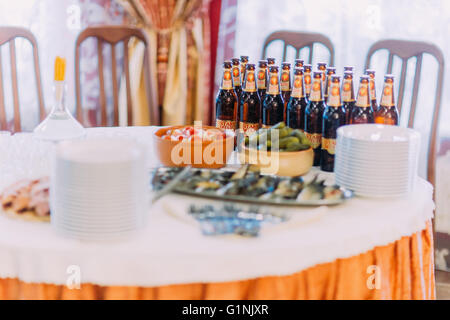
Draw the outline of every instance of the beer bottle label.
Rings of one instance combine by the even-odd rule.
[[[348,102],[354,101],[352,86],[352,80],[350,79],[344,79],[343,82],[343,88],[342,97],[343,101]]]
[[[333,155],[335,154],[336,140],[337,139],[333,139],[323,138],[322,136],[321,145],[322,150],[326,150],[329,154]]]
[[[317,133],[311,133],[305,132],[305,134],[311,143],[312,148],[315,149],[319,148],[321,144],[322,136],[321,134]]]
[[[312,90],[310,94],[310,100],[313,101],[320,101],[322,100],[321,83],[321,79],[315,79],[313,82],[312,86]]]
[[[305,73],[304,80],[305,86],[305,90],[306,94],[310,94],[311,90],[311,74],[309,73]]]
[[[224,71],[224,73],[222,81],[221,89],[228,90],[234,89],[233,88],[233,84],[231,72],[228,68],[227,70]]]
[[[331,84],[330,91],[328,98],[328,105],[333,107],[337,107],[341,106],[341,101],[339,84],[334,83],[336,84]]]
[[[270,74],[268,91],[267,92],[268,94],[272,94],[274,95],[279,94],[279,90],[278,77],[276,73],[271,73],[273,74]]]
[[[393,84],[391,83],[386,82],[384,85],[382,96],[380,103],[380,105],[387,107],[391,107],[395,105],[393,97]]]
[[[370,107],[370,100],[368,96],[369,92],[368,91],[368,85],[363,83],[359,85],[361,86],[360,87],[358,93],[356,104],[359,107],[364,107],[362,108]]]
[[[225,129],[234,130],[236,129],[236,121],[232,120],[224,120],[216,119],[216,127],[221,129]]]
[[[293,88],[292,90],[291,97],[300,98],[304,97],[303,86],[303,77],[301,76],[295,76],[293,84]]]
[[[244,134],[248,136],[255,132],[259,129],[259,123],[254,123],[242,122],[242,120],[239,124],[239,128]]]
[[[261,68],[258,72],[258,76],[257,87],[260,89],[266,89],[266,69]]]
[[[232,68],[233,76],[233,82],[234,86],[240,86],[241,84],[240,72],[239,67],[235,66]]]
[[[281,85],[281,91],[290,91],[290,78],[289,71],[283,71],[281,75],[281,82],[280,87]]]
[[[249,92],[255,92],[256,90],[255,74],[254,71],[252,71],[248,70],[246,74],[245,85],[244,91]]]

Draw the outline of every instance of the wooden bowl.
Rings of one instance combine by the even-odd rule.
[[[278,152],[262,151],[248,148],[243,145],[240,153],[239,154],[239,159],[241,163],[249,163],[257,166],[263,174],[275,174],[281,176],[298,176],[306,174],[313,166],[314,152],[312,148],[306,150],[291,152]]]
[[[225,166],[234,148],[234,135],[228,133],[225,139],[192,141],[174,141],[162,139],[162,138],[168,130],[173,130],[183,128],[189,126],[173,126],[162,128],[156,131],[153,137],[155,147],[159,160],[164,166],[177,167],[191,166],[198,168],[209,168],[213,169],[220,168]],[[202,126],[201,128],[205,130],[216,130],[226,134],[224,130],[211,126]]]

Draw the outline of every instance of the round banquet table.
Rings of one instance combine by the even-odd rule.
[[[290,221],[263,228],[259,237],[249,238],[234,236],[203,236],[196,222],[187,215],[187,206],[211,201],[172,194],[165,196],[149,208],[147,225],[132,239],[113,243],[86,242],[62,237],[55,233],[50,224],[20,221],[0,215],[0,299],[435,299],[433,245],[431,225],[434,209],[432,185],[419,177],[413,193],[406,198],[386,199],[354,198],[341,205],[330,207],[264,208],[290,215]],[[149,166],[159,165],[152,152],[151,135],[156,128],[130,127],[126,128],[97,128],[88,130],[88,136],[101,136],[130,135],[144,143],[150,154]],[[82,283],[77,287],[66,285],[72,283],[74,269]]]

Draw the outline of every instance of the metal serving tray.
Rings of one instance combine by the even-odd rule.
[[[339,188],[342,193],[340,198],[331,199],[309,200],[303,200],[303,201],[292,199],[265,199],[263,198],[244,195],[218,195],[215,190],[204,190],[199,192],[183,186],[181,182],[185,181],[184,179],[189,179],[188,175],[170,190],[172,191],[170,192],[197,197],[206,198],[223,201],[231,201],[257,205],[298,206],[331,206],[341,204],[353,197],[353,192],[347,189],[341,187]],[[194,168],[190,170],[194,171],[199,170],[203,171],[205,170],[210,171],[213,173],[218,173],[226,171],[230,171],[234,172],[238,168],[228,167],[221,169],[200,169]],[[171,168],[161,167],[156,169],[152,173],[152,185],[155,189],[155,179],[160,170],[167,170]]]

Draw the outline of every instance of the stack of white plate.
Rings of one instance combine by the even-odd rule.
[[[132,235],[143,226],[148,205],[147,192],[147,176],[145,162],[145,152],[134,140],[123,138],[96,138],[91,140],[83,140],[62,142],[57,146],[51,175],[50,201],[51,209],[51,222],[54,228],[62,235],[83,240],[93,240],[106,241],[123,239]]]
[[[354,191],[356,195],[372,197],[397,197],[406,195],[411,192],[414,187],[417,175],[420,144],[420,135],[416,130],[395,126],[372,124],[342,126],[337,131],[337,137],[335,165],[336,184]]]

